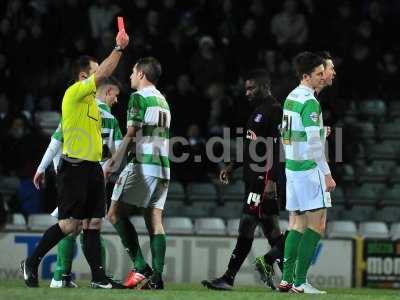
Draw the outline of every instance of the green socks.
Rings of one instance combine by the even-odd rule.
[[[76,236],[69,235],[63,239],[58,243],[57,250],[57,257],[56,268],[53,276],[54,280],[58,281],[62,280],[62,274],[70,274],[72,265],[74,250],[76,243]],[[106,246],[105,241],[101,236],[101,252],[102,264],[105,269],[106,266]],[[83,234],[79,235],[83,253],[85,250],[83,238]]]
[[[303,234],[295,230],[290,230],[290,231],[286,238],[284,252],[284,260],[283,273],[282,280],[283,280],[289,283],[293,283],[294,267],[295,269],[296,264],[298,249],[299,244],[302,238]]]
[[[295,286],[299,286],[306,282],[306,276],[317,246],[321,238],[320,234],[309,228],[307,228],[304,232],[303,236],[300,242],[298,248],[298,255],[297,253],[298,258],[295,275],[295,283],[294,281]]]
[[[165,257],[166,249],[166,239],[165,234],[155,234],[157,235],[152,235],[150,239],[150,244],[152,256],[152,264],[153,270],[155,275],[161,277],[161,276],[163,272]]]
[[[62,275],[65,274],[69,274],[71,271],[73,256],[73,254],[76,242],[76,237],[74,236],[68,235],[58,243],[57,250],[57,256],[56,269],[53,276],[54,280],[58,281],[62,280]]]
[[[135,268],[139,273],[143,272],[147,265],[142,254],[138,239],[138,235],[134,227],[128,218],[120,218],[117,223],[113,225],[120,237],[122,243],[129,255],[134,264]]]

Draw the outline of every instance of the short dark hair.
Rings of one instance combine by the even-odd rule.
[[[85,72],[89,73],[90,67],[90,62],[97,62],[96,59],[88,55],[82,55],[75,60],[72,66],[72,72],[71,76],[74,81],[78,81],[80,72]]]
[[[160,63],[156,58],[152,57],[143,57],[145,58],[141,58],[137,61],[136,66],[137,70],[143,72],[145,75],[147,80],[156,85],[157,84],[162,73],[162,68]]]
[[[331,54],[330,52],[326,50],[321,50],[323,51],[319,51],[315,53],[315,54],[319,56],[325,60],[330,59],[332,60],[333,59]]]
[[[105,79],[101,82],[99,87],[105,86],[107,85],[111,85],[115,86],[119,89],[121,90],[122,89],[122,85],[121,84],[114,76],[111,76]]]
[[[246,77],[246,80],[250,80],[254,81],[257,85],[262,85],[267,86],[270,91],[271,87],[271,82],[270,75],[268,71],[264,69],[254,69],[249,72]]]
[[[304,74],[311,75],[314,69],[320,65],[324,65],[324,59],[316,54],[311,52],[306,51],[300,53],[294,58],[293,63],[294,68],[297,76],[299,80],[302,80]]]

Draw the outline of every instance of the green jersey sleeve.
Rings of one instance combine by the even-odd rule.
[[[119,141],[123,139],[122,133],[120,129],[118,120],[116,119],[114,119],[114,125],[113,123],[114,128],[113,135],[113,140],[115,141]]]
[[[136,127],[142,127],[142,126],[144,122],[144,118],[146,109],[145,102],[143,97],[136,93],[133,93],[130,97],[127,114],[127,127],[133,126]]]
[[[313,99],[312,99],[305,101],[301,112],[301,116],[302,122],[304,127],[316,126],[320,126],[320,118],[321,110],[320,105],[317,100]]]
[[[61,123],[60,123],[57,128],[52,135],[52,138],[60,142],[63,142],[63,135],[62,130]]]

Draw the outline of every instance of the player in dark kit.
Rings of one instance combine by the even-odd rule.
[[[269,269],[268,276],[261,279],[272,288],[275,289],[272,281],[273,271],[273,263],[278,259],[282,262],[284,243],[284,237],[279,227],[279,205],[277,197],[277,181],[279,177],[279,126],[282,116],[282,109],[280,105],[271,95],[269,74],[264,70],[253,70],[247,77],[245,84],[246,96],[254,110],[247,122],[245,134],[245,139],[243,153],[244,163],[230,162],[220,173],[221,183],[228,184],[230,175],[234,169],[242,165],[246,191],[242,215],[239,227],[239,233],[236,246],[229,261],[228,268],[224,275],[210,281],[205,280],[201,283],[210,289],[223,290],[233,289],[235,277],[251,249],[256,228],[259,224],[272,249],[265,256]]]

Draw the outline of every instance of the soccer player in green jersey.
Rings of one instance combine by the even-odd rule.
[[[115,153],[122,141],[122,136],[117,119],[111,113],[111,107],[118,102],[118,96],[120,91],[119,84],[114,78],[110,77],[101,83],[96,92],[96,101],[100,111],[101,116],[103,144],[103,157],[102,166],[107,160],[107,153]],[[49,287],[53,288],[72,287],[78,287],[73,281],[70,274],[72,265],[73,254],[76,244],[76,234],[71,234],[58,243],[56,269]],[[45,171],[53,160],[54,170],[58,170],[57,169],[62,151],[63,141],[62,129],[60,124],[52,136],[51,141],[45,153],[34,177],[34,185],[39,189],[44,177]],[[103,266],[105,267],[105,244],[103,238],[101,241]],[[56,208],[51,215],[58,218],[58,208]],[[81,245],[83,246],[83,237],[81,234]],[[81,248],[84,252],[84,247]]]
[[[318,290],[307,283],[306,278],[309,267],[319,241],[325,229],[326,209],[331,206],[330,192],[334,190],[336,184],[332,177],[329,166],[326,161],[324,150],[325,134],[321,109],[319,102],[315,97],[316,91],[322,89],[325,84],[324,75],[325,60],[314,53],[304,52],[296,56],[294,63],[296,71],[300,81],[300,85],[290,93],[285,101],[282,123],[282,136],[286,160],[287,194],[287,201],[286,208],[292,215],[292,226],[285,243],[285,248],[283,278],[279,287],[281,291],[291,291],[295,293],[305,293],[316,294],[327,293]]]
[[[123,244],[134,264],[135,270],[129,273],[125,282],[125,286],[138,288],[145,287],[156,289],[163,289],[162,273],[163,273],[166,245],[165,235],[162,223],[162,214],[167,194],[170,176],[169,154],[169,132],[171,117],[169,106],[165,98],[155,87],[161,75],[161,65],[154,57],[147,57],[138,60],[134,67],[131,77],[131,88],[138,90],[131,95],[128,107],[127,120],[127,133],[120,148],[114,156],[110,159],[110,163],[105,172],[106,177],[114,170],[119,168],[119,163],[127,154],[128,149],[133,149],[133,158],[121,173],[114,188],[111,206],[108,213],[108,218],[117,231]],[[152,268],[145,262],[139,245],[137,232],[129,219],[129,211],[134,206],[144,208],[144,216],[150,237],[150,245],[152,256]]]
[[[331,86],[336,75],[335,68],[331,54],[327,51],[322,51],[315,53],[319,56],[324,59],[324,68],[323,79],[324,83],[321,87],[316,89],[316,94],[319,95],[324,88]],[[268,278],[271,274],[269,268],[265,264],[263,256],[261,256],[256,258],[256,269],[260,274],[262,278]],[[289,233],[293,226],[295,222],[295,213],[293,212],[289,214],[289,225],[286,231],[285,238]],[[325,127],[326,131],[326,138],[330,135],[332,129],[328,126]],[[326,225],[326,210],[323,213],[323,219],[322,223]],[[310,287],[312,287],[310,283],[307,282]],[[318,251],[317,250],[314,256],[316,256]]]

